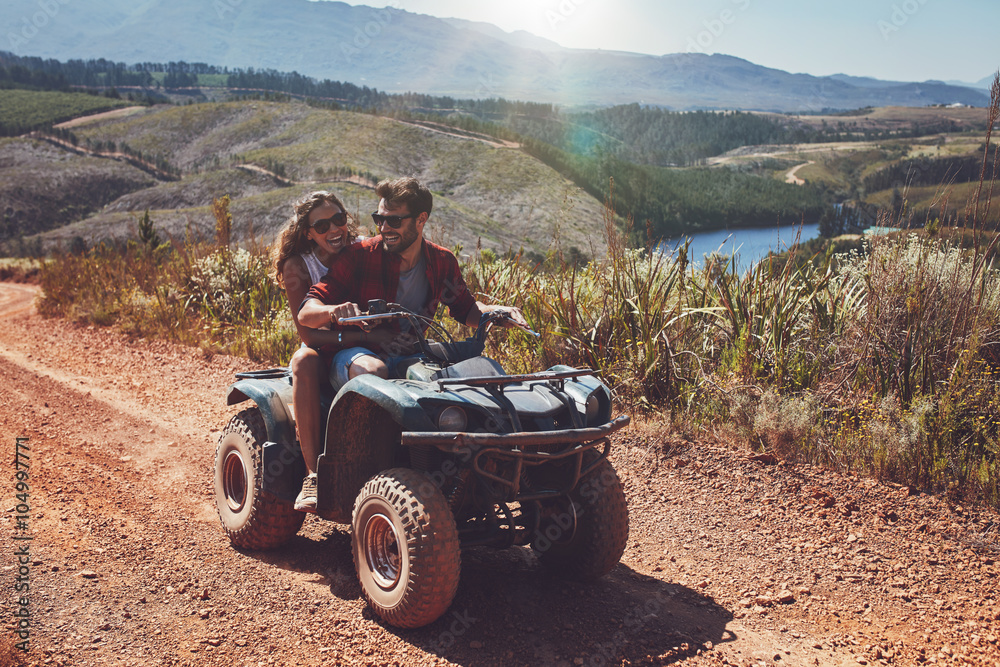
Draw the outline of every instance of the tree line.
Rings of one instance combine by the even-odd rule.
[[[155,87],[157,83],[154,73],[165,73],[163,87],[182,87],[198,85],[198,74],[229,74],[229,68],[197,63],[176,62],[160,63],[144,62],[130,65],[101,58],[88,60],[74,59],[63,62],[59,60],[28,56],[20,56],[0,50],[0,87],[24,87],[45,90],[68,90],[74,87],[110,88],[117,87]],[[4,86],[4,81],[19,85]]]
[[[939,158],[935,157],[919,157],[887,166],[865,177],[862,182],[866,192],[874,192],[910,186],[933,186],[945,183],[962,183],[978,181],[983,173],[985,145],[980,145],[978,153],[971,155]],[[986,159],[985,181],[993,180],[993,169],[997,159],[997,148],[995,144]]]

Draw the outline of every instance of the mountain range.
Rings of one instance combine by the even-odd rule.
[[[599,106],[636,102],[674,109],[732,109],[790,111],[941,104],[987,105],[988,93],[981,88],[941,82],[894,82],[841,75],[820,77],[767,68],[733,56],[684,53],[657,56],[615,51],[569,49],[525,32],[507,33],[489,24],[427,16],[393,8],[379,9],[336,2],[252,0],[91,0],[85,3],[62,0],[6,0],[0,7],[0,48],[19,54],[63,60],[101,58],[123,63],[185,61],[232,67],[294,71],[317,78],[350,82],[390,92],[413,92],[469,98],[500,97],[576,107]]]

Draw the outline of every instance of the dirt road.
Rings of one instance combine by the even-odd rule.
[[[797,176],[797,172],[804,167],[814,164],[814,161],[808,161],[795,166],[786,173],[785,182],[790,184],[801,185],[805,185],[805,180]]]
[[[253,364],[159,342],[132,341],[113,332],[38,317],[31,307],[33,288],[0,283],[0,445],[7,462],[15,458],[17,437],[29,447],[29,497],[17,498],[12,465],[3,477],[2,585],[4,596],[0,665],[566,665],[828,665],[953,663],[1000,664],[997,587],[998,517],[903,489],[671,439],[637,427],[617,439],[615,459],[630,502],[631,532],[623,563],[596,585],[582,586],[550,578],[527,549],[465,551],[459,592],[449,613],[427,628],[402,631],[383,625],[366,609],[352,568],[347,527],[310,518],[289,547],[268,553],[238,552],[228,544],[215,517],[210,472],[218,430],[237,409],[224,406],[224,392],[234,372]],[[19,610],[30,613],[28,654],[13,647]],[[30,591],[14,594],[18,577],[28,577]],[[16,549],[30,553],[20,564]]]

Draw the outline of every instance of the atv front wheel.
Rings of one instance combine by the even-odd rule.
[[[460,577],[460,545],[454,519],[444,496],[427,475],[411,469],[398,468],[388,470],[370,479],[356,498],[353,510],[353,558],[364,596],[378,616],[393,625],[406,628],[422,627],[438,619],[452,603]]]
[[[565,501],[548,507],[541,525],[531,545],[538,555],[541,563],[550,570],[566,577],[582,581],[590,581],[602,577],[613,569],[623,555],[628,536],[628,510],[622,484],[611,464],[605,459],[593,472],[583,479]]]
[[[303,522],[305,514],[294,510],[292,504],[280,500],[261,489],[262,471],[262,449],[266,439],[266,428],[259,408],[253,407],[242,411],[232,418],[222,432],[215,456],[214,492],[218,513],[226,534],[234,546],[257,550],[271,549],[282,545],[297,533]]]

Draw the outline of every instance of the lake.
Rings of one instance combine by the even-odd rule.
[[[792,243],[801,229],[800,242],[819,237],[819,223],[761,228],[745,228],[730,230],[718,230],[689,235],[691,242],[689,250],[689,257],[692,262],[701,265],[705,255],[715,252],[728,255],[736,253],[738,270],[742,274],[763,258],[772,250],[778,252],[786,250]],[[662,249],[673,252],[684,238],[667,240],[661,245]]]

